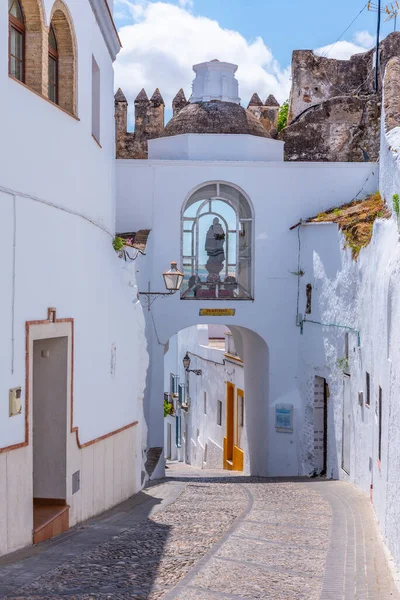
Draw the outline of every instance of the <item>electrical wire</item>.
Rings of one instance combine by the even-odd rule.
[[[367,7],[369,5],[367,4],[366,3],[357,15],[343,32],[340,36],[329,49],[325,56],[327,58],[329,54],[336,45],[343,37],[363,12]]]
[[[365,80],[358,86],[356,90],[349,91],[347,90],[345,91],[331,82],[327,74],[323,64],[321,64],[322,69],[325,77],[330,86],[344,96],[353,96],[358,94],[368,81],[372,75],[370,73]],[[330,53],[333,49],[343,37],[347,31],[348,31],[363,12],[367,8],[368,4],[365,4],[360,11],[334,43],[328,50],[326,54],[322,54],[320,57],[327,58]]]
[[[50,207],[67,213],[78,217],[88,222],[98,228],[104,232],[112,238],[114,237],[114,234],[99,222],[97,222],[84,214],[74,210],[57,204],[53,202],[42,199],[30,194],[24,193],[23,192],[0,186],[0,192],[7,194],[11,196],[24,198]]]
[[[217,365],[224,366],[226,361],[223,358],[223,362],[220,362],[208,359],[192,352],[188,351],[188,355],[189,354],[202,360],[206,362],[212,363],[215,365]]]
[[[303,325],[306,323],[317,324],[325,327],[329,327],[342,328],[353,332],[357,334],[358,347],[362,346],[361,345],[360,335],[360,331],[352,327],[340,324],[330,323],[325,323],[304,318],[301,322],[301,335],[303,332]]]
[[[355,201],[358,200],[358,196],[363,192],[365,187],[369,180],[375,173],[375,171],[373,167],[370,172],[366,178],[361,188],[360,189],[347,204],[350,204]],[[305,225],[312,224],[312,218],[305,219],[307,220],[300,219],[299,222],[289,228],[290,231]],[[379,159],[375,162],[379,163]],[[361,198],[359,201],[362,202]]]

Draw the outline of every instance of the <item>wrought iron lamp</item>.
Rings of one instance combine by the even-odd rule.
[[[189,373],[191,372],[196,374],[197,375],[202,375],[202,370],[200,369],[190,369],[191,360],[187,351],[186,354],[184,358],[183,359],[183,365],[185,369],[186,372]]]
[[[164,297],[172,295],[178,291],[181,287],[183,281],[184,275],[177,267],[177,262],[173,261],[168,271],[163,272],[164,283],[167,291],[165,292],[151,292],[150,290],[147,292],[138,292],[138,296],[146,296],[148,311],[152,303],[156,298],[160,296]]]

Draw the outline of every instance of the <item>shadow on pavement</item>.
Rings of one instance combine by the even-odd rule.
[[[163,503],[163,498],[141,492],[131,498],[103,514],[78,525],[72,528],[67,532],[39,545],[29,547],[0,558],[0,598],[61,598],[67,596],[75,598],[101,595],[105,594],[112,598],[121,596],[145,600],[149,598],[171,527],[154,522],[149,517],[151,512]]]

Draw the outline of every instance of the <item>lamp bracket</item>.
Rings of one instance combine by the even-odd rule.
[[[144,296],[146,300],[145,301],[148,311],[150,311],[151,304],[158,298],[161,297],[165,297],[170,296],[176,293],[177,290],[172,290],[168,292],[138,292],[138,299],[140,300],[140,296]]]
[[[200,369],[186,369],[186,372],[190,373],[194,373],[199,376],[203,375],[202,374],[202,370]]]

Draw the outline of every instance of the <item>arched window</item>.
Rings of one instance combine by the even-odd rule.
[[[48,94],[50,99],[71,114],[76,114],[76,47],[72,21],[68,10],[65,4],[60,0],[55,0],[52,10],[50,21],[49,42],[49,63]],[[57,97],[54,101],[54,93]]]
[[[58,101],[58,58],[57,43],[54,28],[50,25],[48,40],[48,97],[52,102],[57,103]]]
[[[252,235],[253,217],[251,207],[244,194],[237,189],[224,183],[210,183],[195,191],[186,203],[182,215],[182,262],[185,274],[181,297],[185,299],[225,299],[239,300],[252,299]]]
[[[8,0],[9,8],[9,73],[14,77],[20,81],[24,81],[24,69],[25,37],[25,26],[23,13],[19,0]]]

